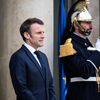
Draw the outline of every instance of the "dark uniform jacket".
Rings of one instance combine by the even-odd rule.
[[[39,54],[41,58],[42,62],[41,64],[42,64],[41,69],[38,63],[34,57],[28,49],[23,45],[19,50],[12,55],[9,66],[10,66],[10,72],[12,80],[13,85],[17,96],[17,100],[55,100],[55,94],[53,81],[49,67],[48,61],[46,55],[44,53],[40,52],[39,53]]]
[[[68,87],[68,91],[67,93],[66,100],[100,100],[100,93],[98,93],[97,82],[95,81],[86,81],[74,82],[70,82],[70,79],[73,78],[78,77],[82,77],[84,79],[88,79],[90,77],[95,77],[96,75],[96,70],[94,66],[94,65],[98,68],[100,65],[100,52],[99,52],[96,50],[92,51],[94,50],[87,50],[88,47],[92,47],[92,45],[89,41],[88,39],[84,39],[74,34],[72,36],[72,42],[73,46],[77,53],[73,55],[65,57],[62,58],[62,60],[64,65],[65,73],[67,78],[68,84],[67,82]]]

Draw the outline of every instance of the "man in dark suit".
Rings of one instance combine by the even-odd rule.
[[[63,62],[64,69],[67,79],[67,83],[68,89],[66,97],[66,100],[100,100],[100,48],[94,48],[87,37],[89,36],[92,30],[92,17],[88,11],[84,0],[84,1],[79,2],[75,3],[76,4],[72,7],[75,7],[73,11],[71,12],[70,10],[70,21],[71,25],[67,31],[69,31],[65,34],[71,34],[66,39],[64,44],[62,43],[60,50],[61,50],[60,55],[61,58]],[[100,44],[100,43],[98,40],[99,44]]]
[[[44,25],[43,21],[37,18],[30,18],[26,20],[25,20],[21,26],[20,29],[20,33],[25,43],[23,44],[21,48],[12,55],[10,61],[9,65],[10,69],[10,73],[14,89],[17,96],[17,100],[55,100],[55,93],[53,80],[49,67],[48,60],[45,54],[38,50],[37,49],[38,47],[42,47],[43,46],[43,42],[45,37]]]

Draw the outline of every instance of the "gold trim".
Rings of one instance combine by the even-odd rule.
[[[76,50],[73,48],[73,44],[71,42],[71,38],[70,38],[68,39],[67,39],[64,45],[60,45],[60,57],[63,57],[72,55],[76,54]]]

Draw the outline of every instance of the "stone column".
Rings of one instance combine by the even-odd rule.
[[[47,54],[49,60],[50,66],[51,71],[53,72],[53,0],[18,0],[0,0],[0,100],[15,100],[15,94],[12,85],[9,73],[9,60],[12,53],[16,51],[20,47],[23,42],[19,32],[19,28],[21,23],[26,19],[30,17],[37,17],[43,20],[45,24],[46,34],[45,46],[40,49]]]

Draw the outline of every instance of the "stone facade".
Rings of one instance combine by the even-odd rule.
[[[58,84],[59,81],[58,80],[59,73],[58,72],[57,67],[56,65],[53,71],[53,65],[54,61],[56,61],[53,57],[54,52],[53,47],[57,45],[54,45],[55,40],[53,40],[54,36],[54,15],[53,16],[54,6],[57,4],[54,4],[53,0],[15,0],[0,0],[0,100],[15,100],[15,94],[12,85],[9,73],[9,63],[10,57],[12,54],[14,52],[19,48],[23,42],[19,32],[19,28],[21,23],[26,19],[30,17],[37,17],[43,20],[45,24],[46,34],[45,46],[40,49],[47,54],[49,60],[50,66],[52,73],[55,72],[54,74],[55,76],[55,83]],[[90,37],[90,39],[94,45],[96,40],[96,39],[99,35],[99,27],[100,23],[99,18],[99,0],[90,0],[91,2],[89,6],[89,9],[92,15],[94,20],[93,23],[93,31]],[[59,92],[57,91],[57,100],[58,100],[59,96]],[[57,90],[59,90],[57,85],[56,87],[56,91]],[[59,1],[55,2],[58,3],[59,3]],[[56,17],[58,16],[57,14]],[[56,28],[55,30],[57,30]],[[56,36],[58,35],[55,35]]]
[[[10,57],[14,51],[15,52],[20,47],[23,42],[19,32],[19,28],[21,23],[28,18],[37,17],[43,20],[45,24],[46,34],[45,44],[43,48],[41,48],[42,51],[46,53],[49,59],[50,67],[53,73],[53,70],[53,35],[53,0],[18,0],[0,0],[0,100],[15,100],[15,94],[12,85],[9,73],[9,63]],[[49,39],[49,43],[48,41]]]

